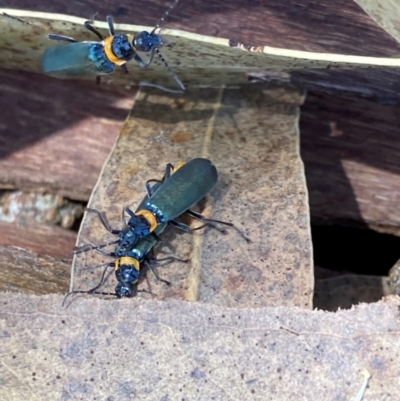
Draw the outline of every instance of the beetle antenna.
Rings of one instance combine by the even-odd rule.
[[[158,48],[155,49],[155,50],[157,54],[168,70],[182,90],[185,91],[186,88],[175,72],[170,68],[167,62],[160,52]]]
[[[19,17],[15,16],[13,16],[4,12],[3,12],[0,14],[8,18],[16,20],[24,24],[31,25],[30,23]],[[163,16],[164,18],[166,17],[164,16]]]
[[[154,29],[152,30],[151,34],[154,34],[157,29],[161,27],[160,26],[164,21],[165,19],[169,14],[172,10],[177,4],[180,1],[178,0],[174,0],[174,1],[164,13],[157,23]]]
[[[89,289],[89,291],[85,291],[77,290],[76,291],[72,291],[66,294],[63,301],[61,306],[64,307],[64,306],[66,302],[69,297],[70,296],[74,294],[92,294],[108,296],[117,296],[117,294],[116,293],[102,292],[95,291],[91,292]]]
[[[180,94],[184,93],[182,90],[178,89],[171,89],[166,87],[162,85],[157,84],[147,81],[140,81],[139,86],[143,86],[156,88],[166,92],[172,93],[176,93]]]

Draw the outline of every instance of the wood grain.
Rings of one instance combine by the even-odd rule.
[[[368,99],[344,94],[330,95],[316,92],[308,94],[307,99],[301,110],[301,142],[302,156],[305,164],[313,223],[355,223],[361,226],[366,226],[389,233],[400,235],[400,213],[398,208],[400,195],[400,146],[398,136],[399,117],[397,105],[388,105],[380,104]]]
[[[301,50],[363,55],[368,56],[389,56],[400,52],[400,45],[382,29],[354,2],[342,0],[333,2],[328,0],[292,0],[283,2],[279,0],[260,0],[256,1],[234,0],[227,2],[217,2],[210,0],[199,0],[189,1],[181,0],[165,22],[164,27],[180,29],[200,34],[225,38],[252,46],[270,46]],[[123,5],[116,0],[97,1],[99,0],[71,1],[56,0],[49,2],[36,2],[32,0],[0,0],[0,7],[15,8],[20,9],[67,14],[89,19],[97,12],[96,20],[104,20],[106,15],[111,15],[120,23],[154,26],[171,2],[164,0],[149,0],[145,1],[133,0]]]
[[[56,258],[46,255],[39,255],[33,252],[17,247],[0,245],[0,291],[5,291],[20,292],[32,294],[41,295],[52,293],[64,293],[67,291],[69,282],[69,263],[64,262],[60,258]]]
[[[14,246],[26,249],[41,255],[46,255],[54,257],[64,257],[71,254],[76,241],[76,233],[72,231],[56,226],[40,224],[19,225],[0,221],[0,233],[1,231],[0,245],[5,245]]]
[[[74,199],[87,201],[102,167],[130,107],[133,103],[133,93],[120,88],[110,88],[81,81],[61,81],[38,74],[0,70],[0,86],[3,94],[0,98],[0,107],[3,116],[0,126],[0,188],[49,191]]]

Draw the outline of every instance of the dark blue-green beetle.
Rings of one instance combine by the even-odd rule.
[[[117,65],[127,72],[126,62],[133,59],[142,67],[150,66],[156,52],[183,91],[185,87],[174,71],[170,67],[158,49],[166,43],[161,35],[155,33],[169,13],[180,0],[175,0],[161,18],[151,33],[144,31],[133,36],[128,34],[115,33],[113,20],[111,16],[106,16],[109,29],[109,36],[104,38],[98,30],[91,25],[89,21],[85,22],[84,26],[100,38],[100,42],[96,41],[84,41],[80,42],[73,38],[55,34],[49,34],[48,38],[54,40],[68,42],[47,48],[41,58],[42,69],[46,74],[59,78],[78,78],[90,76],[96,76],[96,80],[100,83],[100,76],[113,73]],[[139,56],[138,51],[150,53],[149,59],[145,61]]]

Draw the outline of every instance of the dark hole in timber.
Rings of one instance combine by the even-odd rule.
[[[312,225],[312,236],[314,256],[315,278],[314,308],[329,310],[336,310],[340,308],[349,308],[353,305],[362,302],[377,302],[385,295],[382,284],[386,279],[381,277],[387,276],[390,269],[400,257],[400,238],[389,234],[382,234],[370,229],[358,228],[335,225]],[[360,277],[362,276],[376,276],[374,277]]]
[[[312,239],[314,250],[314,265],[332,270],[338,270],[351,272],[357,274],[368,275],[385,276],[393,265],[400,257],[400,238],[392,235],[379,233],[373,230],[339,226],[335,225],[330,226],[326,225],[322,226],[312,225]]]

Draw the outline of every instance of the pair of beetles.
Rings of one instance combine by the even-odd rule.
[[[99,284],[89,291],[78,290],[70,292],[64,300],[70,295],[82,293],[106,295],[114,295],[120,298],[135,296],[139,290],[137,289],[142,265],[146,265],[155,275],[157,279],[169,285],[171,284],[159,277],[154,265],[160,262],[175,260],[186,261],[175,257],[170,257],[162,259],[149,259],[148,254],[156,243],[160,241],[159,235],[163,232],[167,225],[171,225],[188,232],[201,229],[208,225],[218,228],[213,223],[233,227],[247,242],[251,241],[232,223],[207,218],[200,214],[189,209],[201,200],[216,184],[218,177],[217,170],[208,159],[196,158],[175,167],[168,163],[163,180],[150,180],[146,182],[147,195],[142,201],[135,212],[125,206],[124,211],[130,218],[123,229],[112,229],[104,213],[94,209],[87,209],[87,211],[96,213],[105,228],[111,233],[118,236],[117,240],[107,244],[95,246],[91,244],[85,245],[75,248],[75,253],[84,252],[91,249],[98,251],[105,255],[113,257],[114,261],[106,266]],[[115,289],[115,294],[97,291],[104,284],[107,271],[109,267],[114,267],[118,284]],[[186,213],[197,219],[201,220],[204,224],[196,228],[192,228],[174,219]],[[116,243],[115,251],[110,253],[105,252],[100,248]],[[180,194],[179,199],[176,194]]]

